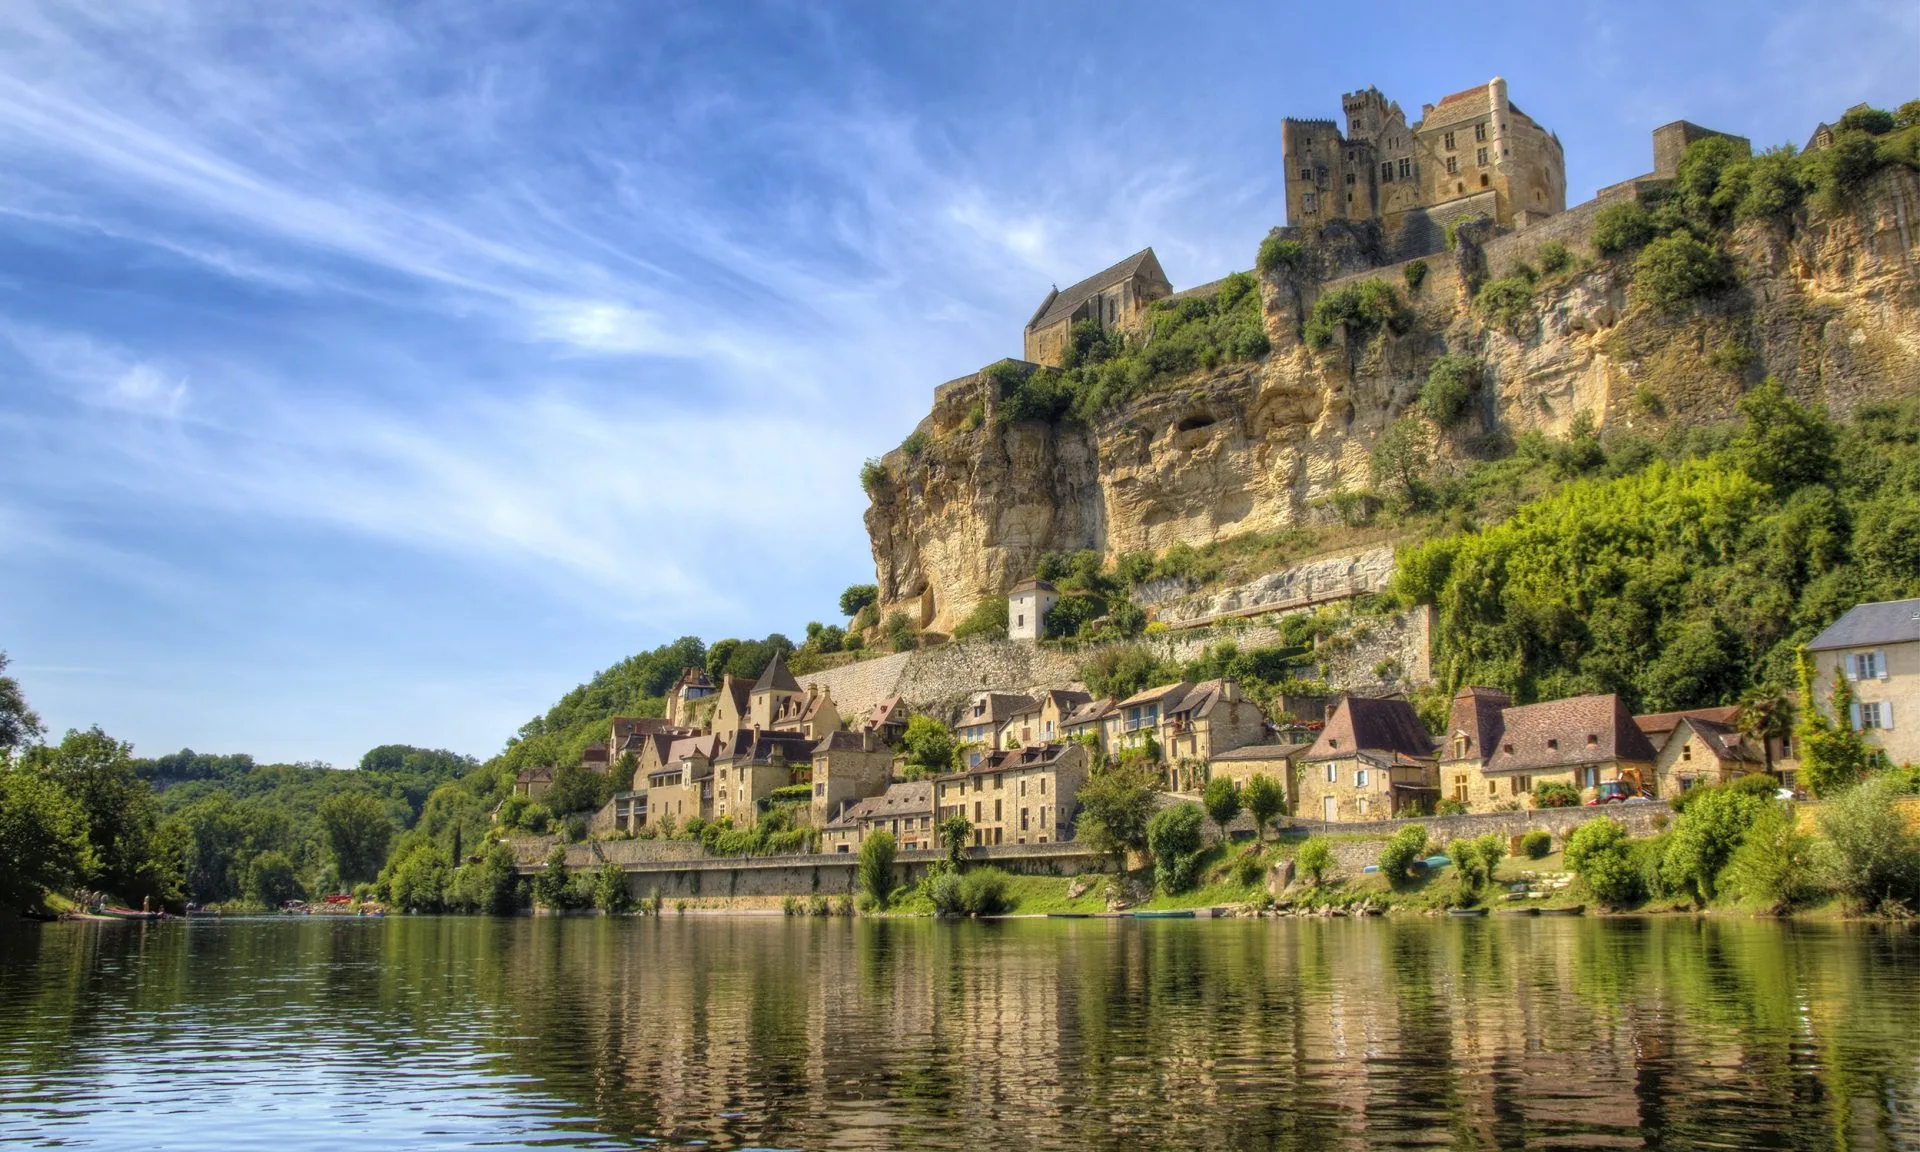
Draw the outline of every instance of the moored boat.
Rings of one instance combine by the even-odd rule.
[[[1137,919],[1195,919],[1195,911],[1189,910],[1138,910],[1133,913],[1133,917]]]
[[[1447,915],[1454,917],[1485,917],[1488,913],[1487,908],[1448,908]]]
[[[1542,908],[1535,909],[1540,916],[1582,916],[1585,912],[1585,904],[1564,907]]]

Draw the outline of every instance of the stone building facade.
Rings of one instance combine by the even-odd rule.
[[[1171,284],[1150,247],[1064,290],[1052,289],[1027,324],[1024,336],[1024,358],[1032,363],[1053,367],[1063,366],[1073,324],[1089,319],[1107,329],[1126,330],[1137,328],[1150,305],[1172,294]]]
[[[1282,127],[1288,223],[1295,227],[1317,226],[1336,220],[1379,221],[1390,247],[1399,247],[1399,234],[1410,229],[1430,230],[1429,211],[1471,198],[1483,198],[1481,206],[1500,230],[1524,229],[1566,208],[1565,155],[1558,139],[1510,101],[1505,81],[1497,76],[1487,84],[1457,92],[1422,108],[1422,119],[1410,125],[1400,107],[1373,88],[1342,95],[1345,132],[1331,120],[1285,119]]]
[[[975,846],[1056,842],[1071,838],[1078,793],[1089,776],[1091,756],[1083,744],[1045,744],[993,752],[969,770],[936,778],[936,814],[942,819],[954,813],[963,814],[972,826],[972,841]]]
[[[1433,744],[1409,701],[1399,697],[1376,699],[1350,696],[1342,699],[1311,748],[1299,759],[1291,795],[1296,817],[1333,823],[1361,822],[1390,818],[1414,811],[1430,810],[1436,795]]]
[[[843,730],[829,733],[813,749],[811,812],[814,825],[823,828],[858,801],[881,793],[891,780],[894,752],[871,730],[856,732]]]
[[[1895,765],[1920,763],[1920,599],[1858,604],[1807,645],[1817,673],[1816,699],[1826,711],[1836,676],[1845,676],[1855,698],[1848,717],[1835,718],[1859,731]]]

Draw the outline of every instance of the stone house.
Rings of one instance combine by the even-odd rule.
[[[810,684],[802,696],[783,698],[775,709],[769,730],[779,732],[797,732],[817,741],[832,732],[841,730],[844,722],[831,697],[830,688]]]
[[[1091,702],[1091,693],[1063,690],[1047,690],[1014,711],[1001,727],[997,747],[1004,749],[1037,743],[1056,742],[1063,739],[1063,723],[1076,709]]]
[[[1058,595],[1052,583],[1035,578],[1029,578],[1014,585],[1009,591],[1008,624],[1008,637],[1015,640],[1037,640],[1043,637],[1045,617],[1058,601]]]
[[[534,800],[540,799],[551,789],[553,777],[553,769],[549,767],[531,767],[521,770],[516,776],[513,787],[514,794],[522,795]]]
[[[1476,810],[1489,810],[1497,806],[1501,798],[1487,791],[1482,770],[1503,731],[1503,712],[1513,704],[1507,693],[1490,687],[1467,686],[1458,690],[1451,703],[1448,725],[1437,752],[1438,776],[1442,799],[1450,799]],[[1518,776],[1506,781],[1510,795],[1506,799],[1524,806],[1530,802],[1531,784]]]
[[[1051,290],[1025,327],[1024,359],[1048,367],[1063,367],[1073,324],[1089,320],[1107,329],[1137,329],[1149,306],[1172,293],[1171,285],[1150,247],[1065,289]]]
[[[581,767],[597,774],[604,775],[608,772],[610,761],[609,747],[606,741],[596,741],[589,744],[582,752]]]
[[[1603,783],[1625,782],[1640,790],[1651,786],[1656,752],[1617,695],[1598,694],[1501,709],[1498,733],[1486,733],[1480,760],[1449,760],[1442,779],[1443,794],[1479,812],[1529,804],[1533,789],[1545,782],[1569,783],[1581,791],[1582,799],[1591,799]]]
[[[975,846],[1055,842],[1071,838],[1078,793],[1088,777],[1092,758],[1085,747],[1077,743],[1042,744],[990,753],[976,767],[935,778],[938,817],[943,819],[956,812],[965,816],[972,826],[972,841]]]
[[[850,806],[822,828],[822,851],[829,853],[857,853],[866,837],[876,831],[885,830],[893,836],[899,851],[931,850],[937,837],[933,824],[933,782],[925,780],[890,785],[881,795],[867,797]]]
[[[679,738],[672,742],[659,765],[646,772],[646,819],[652,825],[670,818],[681,828],[692,817],[711,818],[713,813],[713,761],[719,750],[722,738],[716,734]]]
[[[1289,812],[1293,808],[1294,764],[1313,746],[1308,743],[1278,743],[1274,744],[1252,744],[1214,754],[1208,762],[1208,779],[1222,777],[1232,780],[1237,787],[1243,788],[1254,775],[1265,775],[1280,784],[1286,790]]]
[[[956,741],[963,747],[969,767],[975,765],[988,754],[999,749],[1002,729],[1013,713],[1032,703],[1032,698],[1022,694],[987,692],[975,693],[963,710],[955,726]]]
[[[1667,787],[1666,774],[1658,765],[1666,756],[1668,744],[1684,719],[1695,718],[1733,731],[1743,750],[1753,756],[1765,771],[1769,768],[1783,785],[1791,787],[1797,773],[1798,763],[1792,734],[1770,738],[1764,748],[1753,738],[1740,732],[1742,707],[1734,705],[1635,716],[1635,723],[1647,737],[1655,751],[1657,760],[1656,773],[1663,788]],[[1668,790],[1659,795],[1671,795]]]
[[[889,745],[896,745],[904,738],[912,713],[904,698],[896,695],[883,700],[873,708],[862,724],[863,730],[873,732],[880,740]]]
[[[1855,697],[1850,716],[1843,718],[1896,765],[1920,762],[1920,599],[1857,604],[1806,646],[1815,665],[1817,705],[1827,711],[1836,676],[1845,675]]]
[[[711,720],[716,689],[711,679],[703,669],[687,667],[667,695],[667,719],[670,724],[677,727],[698,727]]]
[[[1297,817],[1334,823],[1378,820],[1430,809],[1437,796],[1437,772],[1433,744],[1411,704],[1401,697],[1379,698],[1343,697],[1312,746],[1297,760],[1295,810]]]
[[[1729,723],[1716,722],[1696,715],[1683,714],[1657,750],[1653,770],[1646,782],[1646,794],[1654,798],[1670,799],[1697,786],[1727,784],[1740,777],[1766,771],[1762,755]]]
[[[605,829],[596,829],[596,831],[609,830],[628,833],[635,833],[646,824],[646,806],[647,792],[643,789],[615,793],[602,812],[607,817]]]
[[[1217,679],[1198,683],[1182,682],[1150,688],[1118,702],[1117,746],[1122,749],[1144,746],[1149,734],[1158,745],[1160,761],[1167,767],[1167,789],[1178,792],[1196,791],[1203,786],[1207,763],[1217,754],[1267,739],[1267,719],[1258,706],[1243,696],[1236,681]]]
[[[1112,696],[1084,703],[1061,721],[1061,731],[1064,739],[1080,741],[1089,736],[1094,738],[1094,751],[1100,759],[1111,757],[1118,732],[1120,714],[1117,701]]]
[[[743,728],[751,727],[751,693],[754,686],[727,673],[715,695],[708,731],[717,735],[729,736]]]
[[[837,731],[828,733],[814,746],[812,754],[812,822],[817,827],[823,827],[858,801],[877,795],[886,789],[892,776],[894,754],[872,729],[859,731]]]
[[[775,789],[805,782],[811,777],[815,740],[802,732],[740,731],[721,743],[712,761],[713,783],[712,819],[730,818],[737,829],[756,825],[762,804]]]

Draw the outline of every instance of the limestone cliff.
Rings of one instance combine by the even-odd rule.
[[[1920,183],[1908,169],[1882,172],[1856,209],[1832,217],[1800,213],[1789,224],[1743,224],[1730,243],[1740,286],[1676,315],[1644,305],[1629,291],[1631,263],[1595,258],[1588,242],[1595,205],[1583,205],[1524,232],[1487,239],[1464,227],[1455,250],[1426,258],[1427,274],[1410,299],[1418,319],[1403,333],[1312,352],[1300,339],[1300,323],[1317,296],[1344,284],[1379,276],[1406,294],[1404,265],[1368,269],[1363,247],[1323,247],[1310,276],[1281,271],[1262,285],[1272,351],[1259,362],[1238,363],[1173,382],[1104,415],[1093,425],[998,421],[994,386],[979,374],[944,384],[913,438],[918,451],[888,454],[867,515],[883,610],[904,609],[927,629],[948,630],[982,597],[1001,594],[1050,550],[1093,548],[1112,556],[1329,518],[1328,495],[1367,487],[1371,445],[1419,396],[1432,360],[1447,351],[1478,356],[1488,369],[1470,421],[1439,438],[1439,456],[1458,458],[1486,432],[1564,434],[1582,412],[1600,427],[1656,434],[1671,426],[1728,418],[1740,393],[1769,374],[1839,415],[1866,401],[1920,393]],[[1470,306],[1469,286],[1506,274],[1556,240],[1582,259],[1573,272],[1542,280],[1523,323],[1492,327]]]

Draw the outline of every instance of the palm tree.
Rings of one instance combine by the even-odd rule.
[[[1790,736],[1793,728],[1793,707],[1785,695],[1768,685],[1756,685],[1739,699],[1740,714],[1735,725],[1743,735],[1758,740],[1762,747],[1766,770],[1770,775],[1774,773],[1773,741]]]

